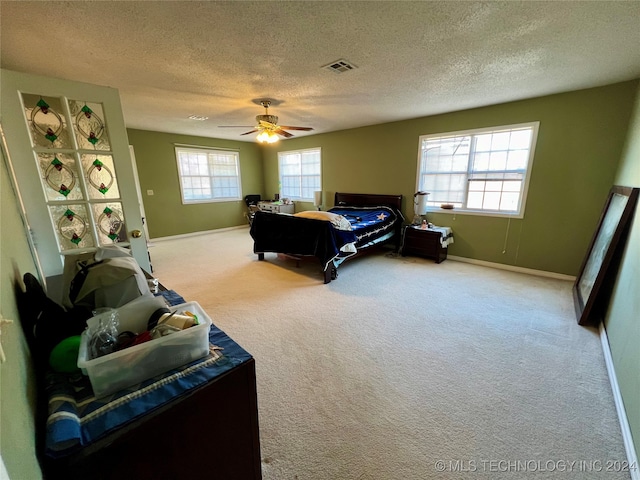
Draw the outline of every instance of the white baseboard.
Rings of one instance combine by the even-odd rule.
[[[575,282],[576,278],[575,276],[568,275],[552,272],[538,270],[498,263],[479,260],[463,257],[448,255],[446,259],[462,262],[494,268],[532,275]]]
[[[640,480],[640,471],[638,465],[638,460],[623,401],[616,376],[607,335],[606,330],[603,323],[601,321],[599,328],[600,337],[605,361],[617,411],[628,461],[630,468],[629,472],[632,480]]]
[[[160,242],[170,240],[192,237],[197,236],[214,233],[219,233],[232,230],[241,229],[245,229],[249,227],[249,225],[242,225],[238,226],[228,227],[218,229],[203,231],[194,232],[185,234],[173,235],[174,236],[156,237],[149,240],[152,242]]]

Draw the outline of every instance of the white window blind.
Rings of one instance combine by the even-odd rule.
[[[429,192],[428,206],[438,208],[443,204],[453,204],[456,211],[521,216],[524,212],[524,207],[535,142],[537,134],[538,122],[526,124],[445,134],[421,136],[418,163],[418,173],[417,190]]]
[[[176,153],[183,203],[196,203],[217,201],[236,200],[241,199],[241,188],[238,152],[197,148],[176,147]]]
[[[313,201],[315,191],[321,190],[321,148],[314,148],[305,150],[282,152],[278,152],[279,168],[280,192],[281,197],[296,200]]]

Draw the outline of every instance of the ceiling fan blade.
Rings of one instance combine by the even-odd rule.
[[[242,135],[246,135],[259,131],[258,129],[256,129],[240,134]]]
[[[281,130],[283,129],[279,127],[274,130],[275,133],[283,136],[287,138],[293,137],[294,136],[290,133],[283,130]]]
[[[217,126],[220,128],[251,128],[254,126],[240,125],[235,125],[237,126],[231,125],[223,125],[221,126]]]
[[[306,131],[310,131],[314,129],[311,127],[305,127],[291,126],[287,126],[281,125],[280,128],[284,128],[292,130]]]

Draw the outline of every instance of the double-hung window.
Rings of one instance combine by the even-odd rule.
[[[239,152],[202,148],[177,146],[175,149],[181,188],[182,200],[184,204],[237,200],[241,199],[241,187],[239,161]]]
[[[432,135],[420,136],[419,144],[417,190],[429,193],[427,204],[430,210],[440,209],[442,205],[452,205],[455,212],[469,213],[499,216],[514,216],[520,218],[524,215],[525,204],[539,122]]]
[[[314,197],[314,192],[321,190],[321,148],[312,148],[303,150],[282,152],[278,152],[280,191],[281,198],[288,198],[292,200],[309,201],[313,201]]]

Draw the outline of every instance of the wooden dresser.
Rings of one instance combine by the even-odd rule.
[[[42,466],[45,479],[86,479],[99,480],[133,479],[140,480],[210,478],[242,480],[262,479],[260,453],[255,373],[255,361],[250,359],[200,387],[110,434],[73,455],[56,460],[46,459]]]

